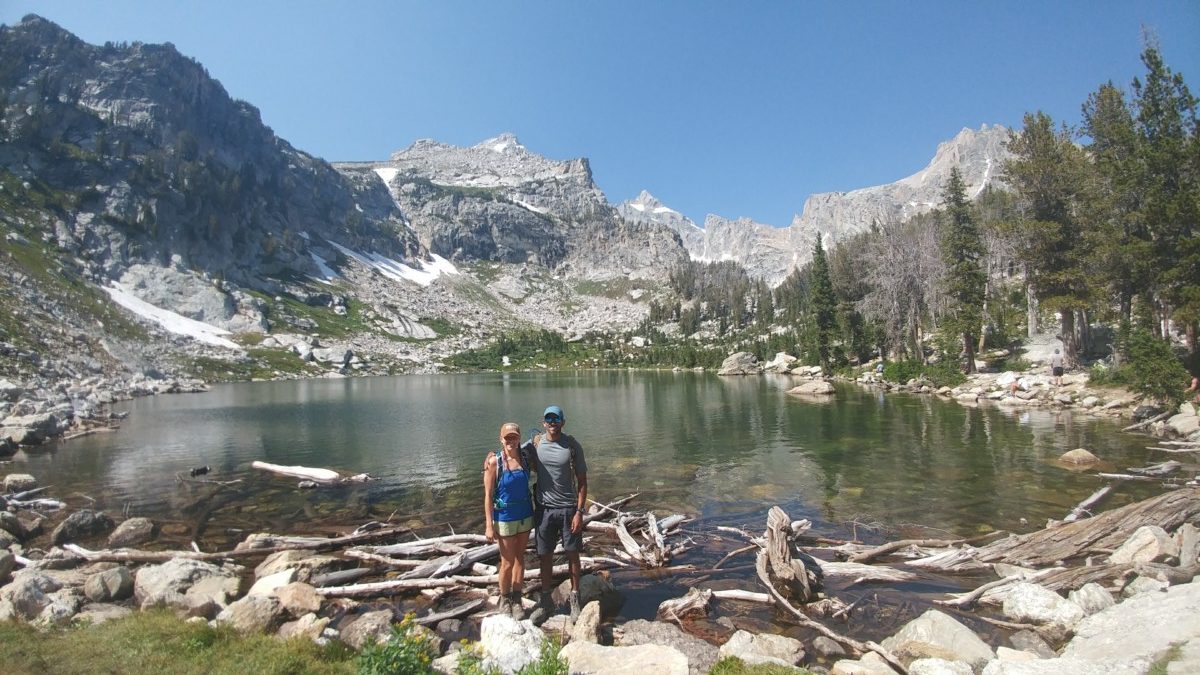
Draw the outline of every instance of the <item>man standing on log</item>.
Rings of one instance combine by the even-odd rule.
[[[537,460],[537,505],[534,516],[536,546],[540,561],[541,592],[537,606],[530,617],[535,625],[540,625],[553,613],[554,605],[551,595],[553,578],[553,555],[557,544],[561,542],[568,560],[572,584],[569,600],[572,621],[579,616],[580,554],[582,547],[583,518],[587,496],[587,468],[582,447],[574,437],[561,433],[566,418],[560,406],[552,405],[545,409],[543,416],[544,433],[534,437]]]

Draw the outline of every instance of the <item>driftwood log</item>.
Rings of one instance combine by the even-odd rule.
[[[793,544],[790,525],[791,520],[780,507],[774,506],[769,510],[767,520],[767,529],[764,536],[765,545],[760,558],[765,554],[765,562],[769,583],[783,595],[804,603],[814,601],[821,587],[822,577],[821,569],[814,559],[801,552]]]
[[[328,469],[297,466],[290,466],[278,465],[260,461],[255,461],[251,463],[252,468],[284,476],[312,481],[324,485],[332,485],[353,482],[365,482],[373,479],[370,475],[364,473],[351,476],[345,476],[335,471]]]

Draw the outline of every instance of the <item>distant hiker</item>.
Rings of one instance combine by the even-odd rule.
[[[1192,392],[1197,392],[1193,401],[1200,404],[1200,377],[1193,376],[1189,388],[1185,390],[1185,393]]]
[[[534,523],[533,486],[538,478],[536,472],[530,465],[535,462],[530,453],[521,451],[521,430],[515,422],[503,423],[500,429],[501,450],[489,454],[485,460],[484,481],[484,498],[485,532],[487,539],[498,542],[500,555],[499,578],[499,612],[509,614],[516,620],[523,620],[522,593],[524,582],[524,552]]]
[[[550,616],[554,609],[551,595],[552,583],[553,555],[557,544],[561,542],[568,560],[572,585],[569,600],[571,619],[576,620],[579,614],[580,556],[582,546],[583,518],[587,496],[587,468],[582,447],[574,437],[562,433],[566,415],[559,406],[551,405],[543,412],[543,425],[545,433],[535,436],[532,442],[535,450],[537,479],[535,525],[535,540],[540,562],[541,591],[538,603],[530,618],[538,626]]]
[[[1054,377],[1054,386],[1061,386],[1063,373],[1064,373],[1064,361],[1059,349],[1055,349],[1051,361],[1052,372]]]

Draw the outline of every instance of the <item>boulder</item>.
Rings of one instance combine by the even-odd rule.
[[[50,601],[48,595],[60,589],[61,583],[45,573],[34,570],[23,570],[13,575],[11,582],[0,588],[0,602],[5,600],[10,603],[15,616],[27,620],[32,620],[36,618]]]
[[[77,588],[64,587],[45,596],[48,601],[34,623],[40,626],[53,627],[60,627],[69,624],[85,603],[85,599]]]
[[[1200,582],[1195,581],[1168,588],[1163,592],[1137,596],[1084,619],[1076,627],[1075,636],[1064,648],[1061,656],[1078,658],[1098,662],[1136,662],[1146,668],[1175,644],[1181,644],[1200,635]]]
[[[731,355],[724,360],[718,371],[717,375],[752,375],[761,373],[757,358],[753,354],[745,352],[738,352]]]
[[[704,640],[684,632],[675,624],[640,619],[627,622],[621,626],[622,632],[618,642],[620,646],[653,645],[667,646],[675,649],[685,656],[693,675],[707,673],[718,660],[719,649]]]
[[[327,618],[320,618],[314,613],[308,613],[301,616],[296,620],[285,623],[281,626],[278,635],[281,639],[288,639],[300,637],[315,641],[320,638],[331,620]]]
[[[159,605],[167,605],[185,608],[209,601],[223,607],[230,597],[237,596],[240,586],[240,580],[237,574],[225,568],[201,561],[177,558],[159,565],[149,565],[138,569],[135,575],[134,598],[139,607],[144,608]],[[189,603],[185,595],[192,599]]]
[[[1109,562],[1115,564],[1147,562],[1162,562],[1170,558],[1177,558],[1179,554],[1178,546],[1174,539],[1159,526],[1147,525],[1139,528],[1120,546],[1110,555]]]
[[[782,373],[788,373],[798,359],[784,352],[778,352],[771,361],[763,365],[763,372]]]
[[[248,592],[247,595],[274,595],[275,591],[280,588],[293,582],[296,572],[295,568],[290,568],[262,577],[258,578]]]
[[[596,644],[580,642],[569,644],[561,650],[560,656],[568,661],[571,675],[644,675],[651,672],[657,675],[689,675],[688,658],[672,647],[648,644],[644,645],[607,647]]]
[[[319,611],[321,604],[321,599],[313,586],[302,582],[293,582],[277,588],[274,592],[283,607],[291,616],[298,617]]]
[[[935,658],[915,659],[908,667],[909,675],[973,675],[973,669],[966,663]]]
[[[1169,418],[1166,422],[1166,428],[1170,430],[1175,436],[1185,438],[1200,430],[1200,416],[1193,414],[1179,414]]]
[[[1145,675],[1146,671],[1125,663],[1104,663],[1075,658],[1056,658],[1030,661],[1003,661],[997,660],[990,663],[982,670],[981,675]]]
[[[26,474],[8,474],[4,480],[4,487],[3,491],[6,493],[15,493],[30,490],[36,488],[38,484],[36,479],[32,475]]]
[[[857,660],[838,660],[830,670],[830,675],[896,675],[896,671],[880,656],[873,652],[868,652]]]
[[[529,620],[517,621],[506,615],[494,614],[484,618],[480,627],[480,645],[486,659],[506,673],[513,673],[539,658],[541,646],[545,639],[545,634]],[[572,673],[577,672],[572,667]]]
[[[135,517],[124,521],[109,535],[108,542],[109,548],[124,548],[133,547],[152,540],[155,532],[155,525],[150,519],[142,517]]]
[[[220,624],[227,623],[240,632],[246,634],[258,634],[272,632],[279,624],[283,615],[283,609],[278,600],[272,596],[256,595],[247,595],[224,608],[216,617],[216,622]]]
[[[120,619],[132,615],[133,610],[119,605],[99,603],[84,604],[74,618],[74,622],[89,625],[97,625],[113,619]]]
[[[1100,461],[1098,457],[1084,448],[1076,448],[1060,456],[1059,459],[1061,462],[1075,464],[1093,464]]]
[[[51,542],[55,545],[74,542],[106,533],[114,528],[115,524],[111,518],[102,512],[98,512],[90,510],[81,510],[70,515],[54,529],[51,535]]]
[[[1039,660],[1043,658],[1031,652],[1013,649],[1003,646],[997,647],[997,658],[1001,661],[1007,661],[1014,662]]]
[[[1084,398],[1080,403],[1081,408],[1090,409],[1100,405],[1101,401],[1099,398],[1093,395],[1089,395]]]
[[[587,574],[580,578],[579,599],[580,607],[597,600],[600,604],[601,616],[607,618],[616,617],[624,603],[624,598],[605,575],[595,574]],[[569,579],[565,581],[555,588],[552,594],[554,602],[561,605],[567,603],[571,587]]]
[[[570,633],[570,642],[583,642],[600,643],[600,632],[601,616],[600,605],[598,601],[592,601],[584,606]]]
[[[1084,616],[1084,611],[1080,606],[1039,585],[1026,582],[1018,582],[1010,586],[1005,596],[1003,611],[1006,617],[1016,622],[1053,626],[1063,633],[1069,632]]]
[[[7,583],[9,575],[15,568],[16,564],[15,556],[12,553],[0,548],[0,585]]]
[[[800,385],[788,390],[786,393],[796,395],[823,396],[836,394],[836,389],[831,383],[823,380],[814,380]]]
[[[929,657],[969,663],[974,668],[978,668],[995,657],[993,650],[972,631],[945,613],[931,609],[904,626],[899,632],[883,641],[882,645],[903,661]]]
[[[361,650],[368,645],[380,642],[385,642],[392,636],[392,623],[394,616],[391,610],[378,610],[368,612],[363,614],[341,630],[341,640],[357,650]]]
[[[294,581],[310,582],[313,576],[319,575],[352,566],[352,562],[332,556],[324,555],[315,555],[309,551],[297,550],[286,550],[269,555],[255,569],[255,579],[261,578],[289,568],[296,568],[296,574]]]
[[[95,603],[104,603],[123,600],[131,596],[133,592],[134,582],[133,576],[129,569],[123,566],[99,572],[88,577],[83,589],[87,598]]]
[[[1016,649],[1032,653],[1042,658],[1047,659],[1055,658],[1057,654],[1053,648],[1049,645],[1043,637],[1036,632],[1029,630],[1022,630],[1016,632],[1009,636],[1009,641]]]
[[[748,664],[772,664],[784,666],[797,666],[806,658],[803,644],[798,640],[779,635],[767,634],[755,634],[740,629],[719,649],[718,658],[735,657]]]
[[[26,536],[25,529],[16,515],[6,510],[0,510],[0,529],[10,534],[15,540],[19,542],[24,540]]]
[[[26,390],[24,388],[6,379],[0,379],[0,400],[11,402],[17,402]]]
[[[1122,589],[1122,597],[1127,599],[1145,595],[1153,597],[1166,590],[1170,584],[1166,581],[1161,580],[1147,576],[1138,576],[1126,584]]]
[[[1115,601],[1111,594],[1096,582],[1091,582],[1078,589],[1069,592],[1068,599],[1080,607],[1083,611],[1085,616],[1089,616],[1104,610],[1114,605]]]
[[[19,539],[11,534],[6,530],[0,529],[0,551],[6,550],[13,546],[21,543]]]
[[[837,642],[825,636],[817,636],[812,640],[811,645],[813,652],[825,659],[829,659],[846,655],[845,649]]]

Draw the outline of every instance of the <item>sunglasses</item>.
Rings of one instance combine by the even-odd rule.
[[[544,422],[550,424],[561,424],[562,420],[558,417],[553,415],[549,415],[544,418]]]

